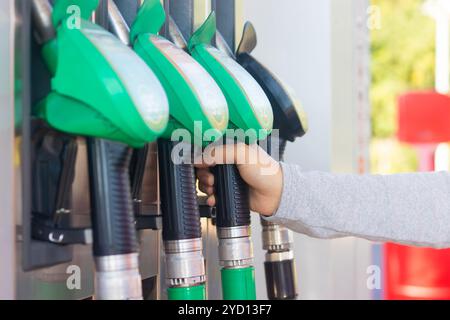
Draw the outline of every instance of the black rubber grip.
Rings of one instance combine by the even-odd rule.
[[[269,261],[264,262],[267,291],[268,298],[271,300],[285,300],[294,299],[297,297],[296,282],[295,264],[294,260],[285,260],[281,261]]]
[[[250,225],[250,215],[248,191],[248,187],[241,177],[237,168],[235,165],[218,165],[213,168],[215,179],[216,211],[216,222],[218,227],[233,227]]]
[[[195,174],[193,165],[189,164],[176,164],[172,161],[171,156],[172,150],[177,143],[168,140],[160,139],[158,143],[159,171],[160,187],[161,209],[163,217],[163,240],[167,241],[174,240],[201,238],[201,233],[200,214],[197,199]]]
[[[132,208],[129,174],[129,166],[132,150],[127,146],[120,143],[97,139],[87,138],[90,184],[91,206],[92,210],[91,215],[93,234],[93,246],[94,256],[103,256],[133,253],[138,252],[138,244]]]

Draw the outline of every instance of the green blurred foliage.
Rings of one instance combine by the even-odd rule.
[[[434,36],[435,28],[434,21],[422,12],[423,0],[371,0],[372,5],[377,6],[381,19],[379,29],[371,30],[371,42],[372,60],[371,64],[372,78],[372,86],[370,95],[372,108],[372,133],[374,137],[379,138],[393,137],[397,130],[397,97],[405,91],[421,89],[430,89],[434,87]]]

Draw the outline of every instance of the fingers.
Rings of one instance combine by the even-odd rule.
[[[206,201],[207,205],[212,207],[215,206],[216,200],[215,202],[214,189],[214,175],[210,172],[208,168],[199,168],[196,170],[196,174],[199,181],[198,186],[201,192],[205,193],[208,197]]]
[[[214,195],[210,195],[207,199],[206,201],[207,205],[211,207],[215,206],[216,202],[215,200],[215,196]]]
[[[199,181],[203,185],[212,187],[214,184],[214,175],[206,168],[199,168],[201,169],[197,169],[196,174]]]
[[[204,184],[199,183],[199,185],[198,186],[200,191],[208,195],[209,196],[213,194],[214,192],[214,188],[209,186],[205,186]]]
[[[195,167],[200,168],[205,168],[217,165],[218,164],[235,164],[239,162],[242,155],[246,155],[247,146],[242,143],[236,143],[238,144],[216,145],[212,144],[206,147],[203,152],[201,161],[196,161]]]
[[[203,168],[201,169],[197,169],[196,172],[197,177],[199,181],[198,186],[200,191],[210,196],[214,193],[214,187],[213,189],[214,181],[214,176],[207,168]]]

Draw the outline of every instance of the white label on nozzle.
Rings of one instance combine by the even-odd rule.
[[[241,66],[233,59],[221,51],[211,46],[207,47],[207,49],[210,54],[231,74],[243,91],[255,115],[264,129],[271,129],[273,122],[273,115],[271,105],[266,95],[263,90],[253,77]]]
[[[156,36],[151,36],[150,40],[181,74],[199,100],[202,108],[208,119],[214,119],[214,126],[218,129],[225,129],[228,123],[228,108],[226,100],[221,90],[214,80],[210,75],[199,63],[183,50],[164,38]]]
[[[169,111],[168,101],[164,90],[158,79],[147,65],[128,47],[123,44],[115,37],[111,34],[101,29],[82,28],[81,31],[92,43],[106,59],[121,81],[137,110],[148,127],[152,130],[158,131],[164,128],[167,122]],[[109,83],[109,91],[113,93],[116,90],[122,90],[114,81],[109,81],[105,79],[106,87]]]

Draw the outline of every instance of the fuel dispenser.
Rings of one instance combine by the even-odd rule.
[[[191,54],[213,77],[226,97],[229,109],[230,118],[229,129],[241,129],[237,134],[227,131],[225,138],[228,143],[242,142],[251,143],[267,138],[272,128],[273,116],[270,103],[262,89],[247,71],[225,53],[210,45],[216,30],[215,12],[212,12],[203,24],[192,35],[188,43],[188,48]],[[219,243],[219,257],[222,268],[221,273],[223,299],[247,300],[256,298],[256,294],[253,261],[253,249],[250,237],[250,213],[248,201],[248,190],[235,165],[217,165],[215,169],[216,216],[217,232]]]
[[[0,286],[7,296],[19,299],[90,299],[160,299],[160,276],[166,282],[168,299],[200,299],[220,297],[220,289],[224,299],[252,299],[256,297],[248,199],[248,191],[235,166],[226,165],[215,168],[217,207],[205,214],[196,194],[193,166],[186,161],[193,149],[197,151],[224,135],[226,129],[242,130],[243,136],[226,135],[226,143],[257,143],[261,140],[278,138],[271,132],[272,126],[280,130],[281,159],[285,144],[304,134],[306,127],[299,105],[279,79],[250,55],[257,42],[251,26],[247,24],[239,49],[234,44],[237,30],[242,30],[240,23],[242,1],[186,0],[7,0],[0,4],[8,23],[0,25],[5,39],[0,47],[11,67],[0,80],[3,85],[6,79],[7,99],[1,103],[15,119],[13,129],[9,115],[0,121],[3,128],[2,142],[14,138],[4,156],[14,164],[14,172],[3,180],[7,199],[2,231],[7,249],[0,267],[12,281]],[[281,226],[262,220],[267,290],[270,299],[293,299],[296,295],[291,233]],[[194,34],[192,30],[202,23],[210,7],[217,13],[217,34],[213,13]],[[80,289],[69,288],[66,281],[73,276],[80,276]],[[218,281],[217,253],[220,263],[222,286]],[[180,149],[184,157],[174,162],[172,158]],[[10,169],[7,161],[1,164],[2,173]],[[79,267],[80,273],[68,273],[69,267]],[[195,140],[209,129],[208,139]],[[212,218],[201,222],[206,228],[200,229],[200,217]],[[192,139],[171,139],[187,134]],[[332,71],[339,57],[325,71]],[[322,109],[329,115],[331,103]],[[334,34],[322,42],[334,40]],[[258,5],[246,2],[245,7]],[[160,256],[162,246],[166,254]]]
[[[96,268],[95,283],[95,299],[142,299],[141,279],[138,268],[138,244],[133,215],[128,171],[132,147],[140,148],[163,133],[168,122],[168,102],[163,88],[153,73],[137,55],[109,32],[87,20],[98,5],[98,1],[75,1],[81,13],[76,28],[69,22],[68,9],[75,2],[62,0],[55,1],[53,12],[46,0],[33,0],[34,17],[42,48],[42,56],[53,75],[51,91],[43,101],[37,105],[34,112],[35,116],[43,120],[51,127],[68,134],[87,137],[91,204],[92,210],[93,250]],[[60,232],[57,240],[64,241],[66,233]]]
[[[140,8],[136,18],[131,27],[130,40],[135,51],[155,73],[161,82],[168,96],[170,108],[170,117],[169,124],[158,143],[161,197],[161,209],[163,216],[163,236],[165,253],[167,292],[169,299],[206,299],[205,270],[202,249],[200,214],[197,199],[194,169],[191,163],[191,151],[184,155],[189,162],[179,159],[174,159],[173,155],[187,142],[188,150],[192,149],[191,144],[195,144],[199,147],[212,142],[214,138],[221,137],[228,124],[228,114],[227,103],[219,87],[205,69],[182,49],[158,34],[166,19],[164,9],[159,0],[146,0]],[[120,13],[110,0],[110,20],[115,21],[114,30],[126,25],[120,17]],[[189,133],[189,141],[180,142],[174,139],[180,131]]]
[[[306,134],[308,128],[307,117],[300,103],[293,95],[290,89],[285,85],[269,70],[252,56],[251,53],[257,44],[256,32],[252,24],[248,21],[244,26],[242,37],[236,52],[236,59],[255,79],[261,86],[269,99],[274,113],[274,129],[278,130],[279,159],[282,161],[287,141],[292,142]],[[281,225],[261,219],[262,231],[263,249],[267,251],[264,264],[268,299],[295,299],[297,295],[295,261],[292,249],[293,243],[293,236],[290,230]],[[273,151],[268,148],[269,155]]]

